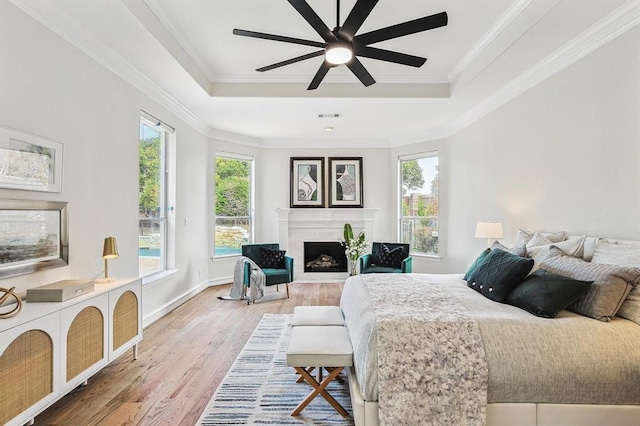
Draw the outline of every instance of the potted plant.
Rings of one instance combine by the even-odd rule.
[[[365,239],[365,235],[363,231],[360,232],[357,237],[354,237],[352,226],[348,223],[344,224],[343,239],[341,243],[345,248],[345,252],[349,265],[349,275],[357,275],[357,263],[359,258],[365,253],[368,244]]]

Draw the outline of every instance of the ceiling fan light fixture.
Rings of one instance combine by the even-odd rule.
[[[327,46],[325,56],[326,61],[333,65],[338,65],[346,63],[350,61],[353,57],[353,51],[350,45],[346,43],[334,43]]]

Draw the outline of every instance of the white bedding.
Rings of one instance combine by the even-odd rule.
[[[447,286],[467,308],[478,322],[484,343],[489,369],[488,403],[602,404],[615,405],[640,405],[640,325],[618,317],[607,323],[594,320],[564,310],[554,319],[539,318],[515,307],[494,302],[467,287],[460,275],[442,275],[408,274],[413,280],[438,279],[442,286]],[[372,315],[371,302],[359,276],[348,278],[344,287],[341,303],[354,348],[354,367],[360,392],[365,401],[377,401],[377,372],[378,368],[376,318]],[[394,274],[388,274],[388,280],[394,280]],[[426,305],[424,309],[437,309]]]

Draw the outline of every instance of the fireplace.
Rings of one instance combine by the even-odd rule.
[[[310,273],[305,271],[304,242],[338,242],[335,238],[341,238],[343,234],[344,223],[348,223],[352,225],[354,233],[364,231],[368,241],[376,241],[376,234],[375,229],[377,209],[369,208],[319,208],[311,209],[307,208],[287,209],[275,208],[278,224],[278,240],[281,250],[287,250],[287,255],[294,258],[294,281],[301,282],[327,282],[332,280],[343,281],[348,275],[347,268],[342,272]]]
[[[344,247],[338,242],[304,242],[304,272],[318,273],[325,272],[347,272],[347,261]]]

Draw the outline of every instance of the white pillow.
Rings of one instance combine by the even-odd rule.
[[[556,246],[566,254],[573,257],[582,258],[584,251],[584,246],[586,235],[571,237],[569,239],[559,242],[551,242],[548,238],[536,233],[530,242],[534,242],[535,244],[544,243],[544,244],[535,245],[531,247],[527,246],[527,255],[532,258],[537,264],[543,261],[548,255],[551,246]]]
[[[516,238],[513,244],[514,247],[525,246],[531,239],[533,235],[533,234],[528,232],[521,229],[518,229],[518,233]]]
[[[526,244],[527,247],[532,247],[538,245],[542,245],[552,243],[556,243],[561,242],[567,240],[568,235],[566,231],[561,231],[557,232],[535,232],[530,239]],[[524,230],[527,234],[531,235],[532,234]]]
[[[628,245],[611,243],[605,240],[602,240],[597,243],[591,262],[635,267],[640,267],[640,246],[632,246]]]

